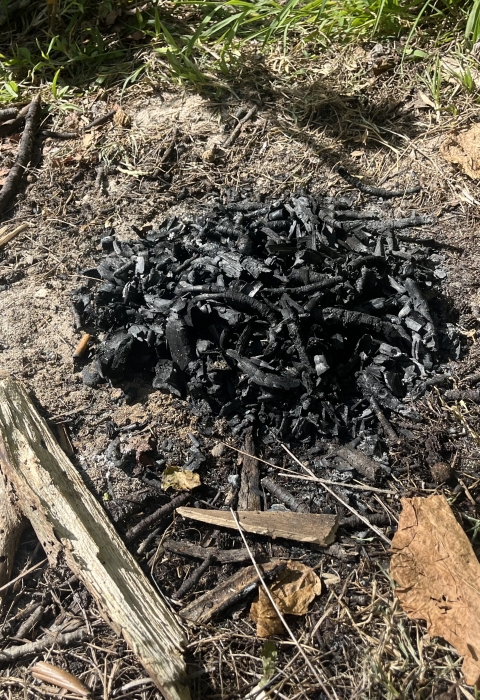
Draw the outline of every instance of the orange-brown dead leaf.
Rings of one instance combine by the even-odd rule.
[[[270,591],[281,614],[305,615],[310,604],[316,596],[321,594],[321,581],[311,568],[299,562],[289,561],[286,567],[281,573],[278,578],[270,587]],[[263,638],[283,634],[284,630],[283,624],[263,588],[259,588],[258,600],[251,605],[250,616],[257,624],[257,636]]]
[[[473,179],[480,179],[480,124],[474,124],[472,127],[457,134],[453,133],[447,136],[440,149],[443,158],[449,162],[460,165],[466,174]]]
[[[397,531],[392,542],[391,575],[397,584],[396,593],[402,607],[411,619],[426,619],[429,635],[442,637],[454,646],[458,653],[464,656],[463,671],[468,684],[480,687],[480,566],[469,541],[455,517],[444,496],[433,495],[425,498],[402,499],[402,510]]]

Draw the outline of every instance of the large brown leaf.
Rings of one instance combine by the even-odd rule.
[[[426,620],[429,634],[442,637],[454,646],[458,653],[464,656],[463,670],[467,683],[480,687],[480,565],[468,539],[455,517],[444,496],[434,495],[427,498],[402,499],[402,511],[397,532],[392,541],[391,575],[398,585],[396,592],[402,607],[410,618]]]

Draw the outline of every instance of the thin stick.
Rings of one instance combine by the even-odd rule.
[[[13,579],[7,583],[0,587],[0,592],[7,589],[19,580],[31,573],[49,561],[46,557],[45,559],[36,564],[29,569],[23,572]]]
[[[17,235],[22,232],[26,229],[30,227],[30,223],[24,222],[19,226],[12,231],[0,237],[0,248],[4,245]]]
[[[249,554],[256,571],[258,578],[278,616],[288,633],[293,642],[304,659],[307,665],[317,680],[322,690],[329,700],[332,700],[332,696],[328,691],[322,680],[315,669],[310,660],[305,653],[279,609],[264,580],[264,579],[246,539],[242,528],[235,512],[231,507],[230,511],[234,519],[245,546]],[[334,690],[334,698],[338,698]]]
[[[235,128],[222,144],[222,148],[227,148],[231,146],[236,139],[240,133],[243,125],[253,117],[256,113],[258,108],[255,104],[248,112],[243,118],[239,120]]]
[[[279,476],[291,477],[305,480],[314,481],[323,484],[327,484],[337,486],[342,486],[349,489],[368,491],[390,495],[396,495],[395,491],[357,484],[343,483],[319,478],[314,475],[310,477],[301,476],[296,472],[262,459],[256,455],[255,459],[269,466],[287,473],[288,474],[279,474]],[[220,443],[242,455],[253,456],[227,443],[220,441]]]
[[[391,542],[380,529],[370,523],[368,519],[363,516],[346,502],[324,483],[322,483],[323,488],[328,492],[345,507],[363,522],[369,528],[390,546]],[[319,479],[304,465],[298,459],[283,443],[280,443],[281,446],[289,455],[295,461],[313,478],[311,479],[321,483]]]

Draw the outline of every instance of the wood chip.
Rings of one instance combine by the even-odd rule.
[[[336,515],[284,512],[238,511],[237,516],[242,527],[246,532],[278,538],[278,537],[323,546],[327,546],[334,541],[338,524]],[[237,525],[229,511],[207,510],[188,507],[177,508],[177,513],[185,517],[217,526],[221,526],[237,530]]]

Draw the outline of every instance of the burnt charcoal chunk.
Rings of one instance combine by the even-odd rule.
[[[180,398],[183,396],[184,390],[184,383],[182,374],[180,369],[172,360],[159,360],[155,368],[155,378],[153,379],[152,386],[157,389],[165,393],[171,394]]]
[[[167,323],[165,332],[168,347],[173,361],[178,365],[181,370],[185,370],[188,364],[195,359],[195,355],[193,343],[193,338],[191,330],[182,319],[176,318],[170,318]]]
[[[121,331],[108,338],[101,348],[97,356],[97,360],[102,376],[113,376],[111,377],[123,376],[126,370],[127,364],[134,341],[133,337],[125,332]]]

